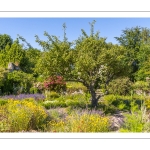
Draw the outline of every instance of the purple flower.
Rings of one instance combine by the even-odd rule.
[[[1,96],[0,98],[4,99],[8,99],[21,100],[28,98],[34,98],[36,100],[41,100],[45,99],[45,96],[42,94],[21,94],[17,95],[9,95]]]

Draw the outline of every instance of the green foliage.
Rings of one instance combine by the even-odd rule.
[[[121,127],[120,132],[149,132],[150,130],[150,122],[148,114],[146,114],[146,109],[143,107],[141,107],[141,110],[134,112],[130,113],[132,114],[127,114],[125,115],[124,124],[122,128]]]
[[[39,91],[37,87],[31,87],[30,89],[30,93],[34,94],[39,93]]]
[[[14,42],[11,46],[9,50],[6,51],[7,58],[7,62],[11,62],[20,64],[24,57],[25,53],[25,52],[22,47],[19,43],[18,41],[14,41]]]
[[[52,98],[52,97],[49,99],[41,103],[41,105],[42,105],[47,109],[59,107],[68,107],[70,106],[72,108],[84,108],[88,106],[89,104],[89,100],[90,96],[86,94],[78,94],[74,95],[62,95],[57,98]]]
[[[142,45],[140,51],[138,55],[139,63],[140,63],[139,65],[139,69],[135,74],[136,81],[137,79],[138,81],[141,80],[145,81],[146,77],[150,77],[150,73],[149,69],[150,65],[150,45],[148,44],[146,45]]]
[[[29,92],[33,82],[34,82],[34,78],[32,74],[28,74],[21,71],[14,71],[9,73],[8,72],[6,84],[8,86],[5,86],[5,92],[16,93],[27,93]]]
[[[0,53],[0,62],[1,66],[6,68],[7,66],[8,68],[8,63],[11,62],[17,65],[22,69],[22,64],[26,63],[24,62],[25,56],[25,51],[23,49],[22,45],[20,45],[18,40],[17,40],[13,42],[11,46],[7,45],[4,50]]]
[[[0,106],[7,104],[9,102],[6,100],[0,99]]]
[[[3,86],[4,86],[5,80],[6,80],[8,71],[4,68],[0,67],[0,89],[2,85]]]
[[[149,49],[147,48],[147,44],[149,44],[150,38],[150,30],[146,28],[136,27],[131,27],[133,28],[128,28],[122,31],[122,33],[120,37],[115,37],[119,43],[123,46],[127,48],[126,55],[126,60],[130,65],[131,71],[129,75],[129,76],[132,80],[139,79],[137,78],[142,79],[145,75],[143,74],[142,76],[143,68],[138,74],[136,73],[140,70],[144,60],[145,61],[147,60],[144,58],[148,57],[149,53]],[[136,75],[136,79],[135,77]]]
[[[69,76],[72,69],[72,62],[73,60],[71,56],[72,54],[71,43],[70,43],[67,41],[65,41],[61,42],[56,36],[52,36],[45,32],[44,34],[48,39],[48,41],[41,41],[37,35],[36,37],[36,41],[41,45],[44,50],[44,51],[41,56],[37,63],[36,68],[35,70],[40,74],[47,76],[59,75],[64,76]]]
[[[109,87],[108,85],[108,89],[109,93],[113,94],[122,95],[129,95],[131,90],[132,90],[132,83],[129,78],[125,77],[120,77],[122,78],[118,78],[110,82]]]
[[[27,73],[31,73],[36,76],[37,76],[38,73],[35,71],[35,67],[41,55],[41,51],[37,49],[31,48],[30,48],[25,51],[25,55],[23,60],[20,65],[21,65],[23,71]]]
[[[8,35],[6,34],[0,34],[0,51],[4,50],[6,46],[11,46],[13,42],[12,38]]]
[[[87,104],[87,103],[83,101],[80,101],[68,99],[64,101],[57,100],[49,101],[45,101],[42,103],[42,107],[43,106],[47,109],[59,107],[71,107],[72,109],[75,108],[86,108]]]
[[[128,112],[132,111],[134,112],[138,110],[139,110],[139,109],[145,100],[143,97],[135,95],[136,96],[127,96],[111,95],[105,95],[101,100],[99,103],[99,107],[106,113],[114,113],[118,111],[125,111],[123,112],[130,111]]]
[[[84,92],[87,92],[87,87],[85,87],[82,83],[78,82],[66,82],[67,90],[66,88],[67,93],[72,93],[77,91],[81,91],[80,90]]]
[[[43,83],[41,82],[34,82],[32,85],[31,89],[30,87],[30,93],[36,94],[37,93],[42,93],[44,90]]]
[[[46,79],[46,77],[42,75],[40,75],[36,77],[36,81],[38,82],[42,82],[43,83]]]
[[[60,95],[60,94],[54,91],[45,91],[45,96],[47,100],[50,100],[55,99],[61,96]]]
[[[54,100],[52,101],[44,101],[41,105],[45,107],[47,109],[59,107],[66,107],[66,103],[63,101]]]
[[[138,81],[133,84],[133,88],[136,90],[140,90],[147,91],[149,88],[149,83],[144,81]]]

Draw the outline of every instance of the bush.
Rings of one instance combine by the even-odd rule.
[[[41,104],[47,109],[55,107],[66,107],[71,106],[73,108],[78,108],[76,107],[85,108],[89,103],[89,95],[85,94],[78,94],[76,95],[62,95],[58,97],[60,98],[53,98],[49,99],[42,103]]]
[[[146,110],[143,106],[142,109],[138,111],[134,112],[130,113],[132,114],[127,114],[125,115],[124,124],[122,128],[121,127],[120,132],[149,132],[150,130],[150,122],[149,117],[146,113]]]
[[[3,93],[8,94],[13,94],[28,93],[30,92],[30,88],[32,87],[32,83],[33,83],[35,79],[32,74],[28,74],[24,72],[20,71],[12,71],[14,72],[10,72],[7,74],[7,78],[5,82],[5,86],[3,88]]]
[[[149,86],[149,83],[147,82],[142,81],[138,81],[134,83],[133,86],[134,89],[145,90],[147,90]]]
[[[134,96],[128,96],[112,95],[105,95],[101,100],[99,103],[99,107],[103,109],[104,112],[105,110],[105,113],[115,113],[117,111],[129,111],[132,109],[130,108],[138,110],[140,108],[144,101],[143,97],[140,97],[136,95]]]
[[[82,91],[83,92],[87,92],[87,89],[82,83],[78,82],[67,82],[66,84],[67,88],[66,92],[67,90],[67,93],[72,93]]]
[[[87,104],[85,102],[81,101],[74,101],[69,99],[65,101],[60,101],[56,99],[57,100],[50,101],[46,101],[41,104],[43,106],[47,109],[59,107],[69,107],[70,106],[72,108],[86,108]]]
[[[49,122],[49,130],[52,132],[108,132],[109,130],[110,122],[109,124],[109,119],[106,117],[101,117],[100,115],[96,114],[86,114],[86,113],[79,115],[81,114],[74,113],[64,119],[67,121],[53,121]]]
[[[45,107],[47,109],[59,107],[66,107],[66,103],[62,101],[54,100],[52,101],[44,101],[41,105]]]
[[[105,113],[113,113],[117,111],[117,109],[118,101],[117,96],[113,95],[105,95],[101,101],[99,102],[99,106],[102,107],[102,108]]]
[[[42,93],[44,88],[43,85],[43,83],[39,82],[35,82],[34,84],[33,82],[33,87],[30,88],[30,93],[36,94],[37,93]]]
[[[31,100],[21,100],[23,101],[15,100],[8,100],[8,102],[5,108],[6,109],[5,112],[6,112],[5,116],[7,123],[7,124],[9,127],[9,131],[11,132],[24,131],[28,131],[32,129],[34,130],[43,129],[44,127],[44,123],[45,123],[48,116],[45,110],[40,106],[33,100],[29,99]],[[4,123],[4,118],[3,121]]]
[[[53,91],[60,92],[65,90],[66,88],[66,84],[63,78],[64,77],[58,76],[54,76],[47,78],[44,82],[44,86],[45,90]]]
[[[60,97],[60,94],[54,91],[45,91],[45,96],[47,100],[50,100],[55,99]]]
[[[130,93],[130,92],[132,88],[132,82],[128,79],[130,78],[118,78],[116,79],[111,82],[110,83],[108,87],[108,90],[110,94],[125,95],[131,94]]]
[[[69,107],[70,106],[72,108],[85,108],[86,107],[86,103],[84,101],[74,100],[68,99],[64,102],[67,104],[65,105]]]
[[[138,81],[133,84],[133,88],[136,93],[140,95],[145,93],[148,92],[150,87],[148,82],[140,81]]]
[[[0,87],[5,85],[4,84],[4,83],[8,73],[8,72],[9,71],[4,68],[0,67]]]
[[[65,120],[66,116],[68,115],[66,109],[62,108],[55,108],[57,109],[52,109],[48,110],[49,115],[51,119],[51,120],[56,121],[60,121],[60,119],[63,120]]]

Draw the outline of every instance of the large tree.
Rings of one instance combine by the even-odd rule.
[[[37,67],[41,74],[46,75],[62,75],[66,80],[71,81],[81,82],[88,88],[91,95],[91,102],[92,106],[97,106],[100,96],[96,96],[96,91],[100,83],[105,82],[109,82],[116,75],[121,75],[125,71],[124,66],[125,66],[124,61],[124,49],[120,46],[109,44],[106,43],[106,38],[101,38],[98,31],[94,34],[94,21],[91,24],[91,34],[88,36],[86,32],[82,28],[82,34],[78,40],[76,40],[74,47],[68,42],[66,37],[63,41],[59,41],[55,36],[51,36],[45,32],[45,34],[48,38],[48,41],[41,41],[36,35],[36,41],[43,47],[44,51],[42,56],[37,65]]]
[[[99,37],[99,33],[94,34],[93,35],[91,31],[91,35],[89,36],[82,37],[82,41],[78,42],[77,43],[75,50],[76,50],[76,54],[74,66],[75,68],[75,73],[77,74],[76,79],[84,84],[89,90],[91,94],[92,100],[91,98],[92,106],[97,106],[98,100],[101,96],[96,96],[96,92],[97,88],[99,88],[97,85],[104,83],[107,85],[114,77],[119,76],[124,76],[127,72],[127,64],[125,64],[125,59],[124,55],[125,49],[122,47],[115,45],[111,45],[106,43],[106,39],[104,38]],[[84,36],[85,34],[86,33],[82,31]]]
[[[116,39],[120,44],[121,45],[126,48],[126,58],[127,56],[126,60],[132,65],[130,65],[131,69],[130,77],[133,81],[135,80],[134,75],[139,69],[140,63],[141,63],[139,59],[140,51],[143,46],[143,44],[147,44],[150,43],[150,30],[148,28],[144,28],[140,27],[136,26],[138,27],[127,28],[124,30],[122,30],[122,35],[121,33],[120,37],[115,37]]]

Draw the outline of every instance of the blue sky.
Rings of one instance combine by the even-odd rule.
[[[45,40],[47,39],[43,36],[44,32],[45,31],[46,31],[51,35],[55,35],[60,37],[60,39],[63,39],[63,29],[62,27],[63,23],[66,23],[67,27],[66,33],[69,40],[70,41],[77,39],[81,34],[81,29],[84,29],[89,35],[90,33],[90,27],[89,22],[91,22],[96,19],[95,28],[95,32],[100,30],[100,36],[103,37],[107,37],[107,42],[111,42],[115,44],[117,43],[117,42],[114,37],[116,37],[120,36],[122,32],[125,28],[129,28],[137,26],[150,28],[150,18],[0,18],[0,34],[7,34],[11,36],[14,41],[17,37],[17,33],[18,34],[24,37],[32,46],[36,48],[41,49],[41,47],[35,41],[35,35],[38,35],[40,39]]]

